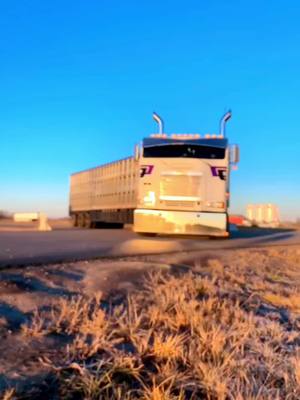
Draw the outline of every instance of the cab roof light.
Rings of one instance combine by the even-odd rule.
[[[191,134],[185,133],[182,133],[178,134],[171,134],[170,136],[171,138],[182,139],[198,139],[202,136],[199,134]]]
[[[151,134],[150,137],[153,138],[167,138],[167,134],[162,134],[164,133],[160,134]]]
[[[184,139],[187,140],[197,139],[201,138],[201,135],[199,134],[194,134],[182,133],[176,134],[174,133],[169,135],[165,133],[158,133],[154,134],[151,134],[150,137],[153,138],[168,138],[168,137],[173,139],[184,140]],[[216,135],[215,136],[216,138]]]

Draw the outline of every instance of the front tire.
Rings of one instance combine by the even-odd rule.
[[[145,232],[146,233],[140,232],[138,232],[136,233],[140,236],[147,237],[156,237],[158,234],[157,233],[153,233]]]

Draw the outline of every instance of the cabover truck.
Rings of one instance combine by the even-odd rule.
[[[230,111],[221,118],[219,135],[181,134],[165,134],[163,120],[154,112],[153,117],[159,124],[159,132],[144,139],[141,145],[135,147],[134,156],[76,173],[71,175],[70,186],[70,215],[73,220],[74,226],[90,228],[99,225],[115,224],[121,227],[125,224],[133,224],[133,231],[144,235],[162,234],[199,235],[222,237],[229,237],[228,211],[230,194],[229,187],[231,167],[236,165],[239,160],[239,148],[235,145],[229,146],[225,133],[225,126],[231,115]]]

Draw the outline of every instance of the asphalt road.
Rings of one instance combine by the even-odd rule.
[[[138,236],[130,230],[106,229],[87,230],[79,229],[63,229],[50,232],[18,231],[0,231],[0,267],[22,265],[81,260],[94,258],[118,256],[141,254],[155,254],[182,251],[253,247],[269,245],[287,245],[300,244],[300,231],[284,230],[254,229],[248,228],[232,233],[232,237],[226,240],[192,237],[161,237],[147,238]]]

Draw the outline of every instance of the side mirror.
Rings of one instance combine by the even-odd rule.
[[[237,145],[231,145],[230,148],[230,152],[229,157],[231,165],[232,164],[237,164],[240,160],[240,153],[239,146]]]
[[[134,150],[134,157],[135,161],[138,161],[140,157],[140,146],[137,144],[136,143]]]

